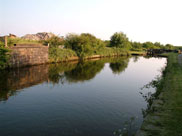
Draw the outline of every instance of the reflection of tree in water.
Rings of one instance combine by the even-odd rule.
[[[134,56],[133,58],[133,62],[137,63],[136,62],[138,61],[140,57],[138,56]]]
[[[59,63],[57,64],[51,64],[49,67],[49,71],[48,69],[49,75],[49,82],[54,83],[52,84],[56,84],[60,83],[61,80],[61,83],[64,83],[65,77],[64,73],[67,71],[70,71],[76,67],[77,63]]]
[[[73,83],[87,81],[94,78],[104,67],[104,64],[108,62],[112,64],[110,66],[112,70],[116,73],[122,72],[127,66],[129,61],[129,58],[125,57],[120,57],[116,58],[106,58],[98,60],[93,60],[84,62],[80,62],[77,64],[69,64],[71,63],[65,64],[56,64],[49,67],[49,81],[51,81],[53,83],[64,83],[66,82]]]
[[[86,62],[82,63],[83,62],[78,63],[76,67],[70,71],[65,72],[65,75],[68,82],[82,82],[86,80],[89,80],[95,77],[97,73],[98,73],[103,69],[104,65],[104,61],[90,61]]]
[[[28,67],[15,69],[7,70],[0,71],[0,101],[4,101],[8,99],[9,97],[14,95],[18,92],[25,88],[40,84],[46,82],[54,84],[65,83],[65,82],[72,83],[87,81],[94,78],[104,67],[105,62],[106,63],[111,63],[111,68],[115,71],[120,71],[120,72],[126,68],[129,59],[127,58],[103,58],[105,59],[86,61],[87,62],[71,63],[63,63],[57,64],[43,65]],[[115,68],[114,66],[115,62],[117,66]],[[119,67],[118,65],[117,63],[119,63]]]
[[[118,74],[122,72],[127,68],[129,60],[129,58],[123,57],[116,59],[115,61],[110,63],[110,67],[112,70],[114,74]]]

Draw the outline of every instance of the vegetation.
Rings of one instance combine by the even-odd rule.
[[[65,38],[56,36],[54,36],[46,40],[42,41],[35,41],[27,40],[19,38],[8,38],[8,44],[9,46],[13,46],[15,44],[37,44],[41,43],[45,45],[49,45],[49,56],[50,62],[56,62],[65,61],[72,57],[77,57],[81,59],[90,58],[90,57],[95,55],[106,56],[127,56],[131,54],[137,55],[141,55],[145,54],[146,50],[151,49],[166,49],[171,50],[176,49],[180,49],[182,48],[177,48],[170,44],[163,45],[158,42],[155,43],[149,42],[142,43],[129,41],[128,37],[124,33],[120,32],[117,32],[112,35],[110,40],[103,41],[103,40],[97,38],[93,35],[88,33],[83,33],[79,35],[77,34],[68,34]],[[4,40],[2,36],[0,39],[0,47],[4,47]],[[0,61],[5,63],[7,61],[3,60],[0,60]],[[5,66],[0,66],[3,67]]]
[[[57,47],[64,45],[64,39],[57,36],[54,36],[50,38],[46,40],[45,40],[41,42],[45,45],[48,45],[49,43],[50,48],[54,47],[58,48]]]
[[[75,52],[73,50],[67,49],[62,49],[55,47],[51,47],[53,48],[49,48],[49,58],[50,62],[56,62],[67,61],[69,58],[77,56]]]
[[[174,54],[176,53],[170,53],[172,54],[168,54],[168,63],[166,68],[163,72],[163,74],[162,78],[158,78],[158,79],[151,82],[151,86],[152,84],[157,89],[156,93],[152,94],[149,98],[145,97],[147,101],[148,101],[150,106],[147,110],[148,116],[141,129],[147,133],[147,135],[164,136],[178,136],[182,135],[182,121],[181,123],[182,117],[182,98],[182,83],[181,85],[182,79],[182,55]],[[147,128],[148,125],[154,127],[149,127]],[[154,117],[156,118],[154,121]]]
[[[6,68],[7,67],[9,63],[9,59],[10,55],[9,54],[10,50],[6,48],[2,47],[0,47],[0,70]]]
[[[82,58],[86,56],[90,56],[96,53],[97,50],[99,50],[105,46],[103,41],[90,34],[86,33],[84,33],[80,35],[72,34],[67,35],[65,39],[65,44],[66,48],[68,48],[74,50],[77,54],[78,56]]]
[[[110,45],[112,47],[122,48],[126,49],[130,49],[131,48],[131,44],[128,39],[126,35],[123,33],[122,32],[118,33],[116,31],[116,34],[115,32],[113,36],[111,36]]]
[[[8,38],[8,46],[13,46],[15,44],[40,44],[40,41],[28,40],[27,40],[20,38]]]

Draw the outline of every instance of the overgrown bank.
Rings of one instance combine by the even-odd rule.
[[[144,120],[143,124],[140,131],[138,132],[137,136],[181,136],[182,134],[182,82],[182,55],[174,54],[174,53],[168,55],[168,61],[166,69],[163,71],[163,75],[161,79],[157,81],[153,81],[153,85],[155,86],[157,90],[155,94],[153,94],[149,99],[145,99],[149,102],[148,109],[146,110],[147,114],[147,115]]]
[[[114,48],[110,48],[107,47],[103,48],[101,49],[103,50],[96,50],[95,52],[87,54],[82,55],[84,56],[79,56],[76,52],[70,49],[66,49],[52,48],[49,49],[49,61],[50,63],[59,62],[69,61],[76,60],[81,60],[97,58],[107,57],[120,56],[127,56],[132,55],[133,52],[130,52],[126,50]],[[138,56],[139,55],[145,54],[142,52],[137,52]]]

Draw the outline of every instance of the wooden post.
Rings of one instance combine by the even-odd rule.
[[[9,37],[5,36],[5,47],[8,47],[7,43],[9,42],[7,42],[8,38]]]

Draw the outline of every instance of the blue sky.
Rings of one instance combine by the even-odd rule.
[[[153,42],[158,41],[165,44],[170,43],[176,45],[182,45],[182,21],[181,16],[182,10],[181,5],[182,5],[180,0],[0,0],[0,14],[1,18],[0,23],[0,35],[3,35],[11,33],[22,36],[28,33],[47,32],[52,32],[61,36],[64,36],[69,33],[78,33],[88,32],[93,34],[102,39],[109,39],[114,32],[121,31],[127,34],[131,41],[139,41],[143,42],[147,41],[151,41]]]

